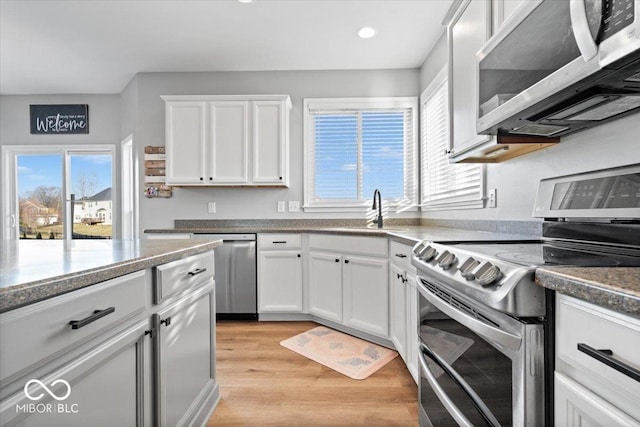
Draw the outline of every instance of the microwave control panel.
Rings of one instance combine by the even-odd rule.
[[[612,36],[632,23],[635,17],[635,0],[602,0],[602,14],[600,36],[598,41],[602,41]]]

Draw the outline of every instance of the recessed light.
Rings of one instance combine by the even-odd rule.
[[[374,28],[368,27],[364,27],[359,30],[358,31],[358,36],[364,39],[366,39],[370,38],[374,36],[376,32]]]
[[[238,2],[243,3],[250,3],[254,0],[238,0]]]

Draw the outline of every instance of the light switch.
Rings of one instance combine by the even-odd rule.
[[[208,213],[216,213],[216,203],[214,202],[208,202]]]
[[[299,201],[289,201],[288,204],[289,204],[288,209],[289,207],[289,212],[299,212],[300,210],[300,206]]]
[[[285,201],[278,201],[277,204],[277,212],[282,213],[286,212],[285,211]]]

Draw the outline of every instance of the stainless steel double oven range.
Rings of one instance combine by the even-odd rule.
[[[538,241],[468,242],[420,242],[413,249],[412,264],[418,268],[420,368],[421,373],[419,386],[420,426],[553,426],[553,293],[533,283],[536,267],[554,265],[591,266],[640,266],[640,164],[624,167],[541,180],[533,216],[544,218],[542,239]]]

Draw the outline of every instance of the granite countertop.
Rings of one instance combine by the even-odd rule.
[[[488,241],[539,240],[539,236],[487,231],[479,231],[459,228],[407,225],[391,226],[380,229],[374,227],[354,226],[325,226],[301,225],[293,224],[291,225],[279,225],[273,226],[261,225],[246,227],[236,226],[202,227],[185,227],[165,229],[146,229],[145,233],[165,234],[180,233],[214,234],[249,233],[320,233],[362,236],[386,237],[401,243],[412,245],[423,240],[427,240],[447,242],[460,241]]]
[[[640,317],[640,267],[559,267],[544,267],[536,270],[536,283],[547,288],[623,313]]]
[[[181,240],[172,239],[160,240],[75,240],[70,242],[61,240],[31,240],[5,241],[1,243],[0,264],[0,313],[133,272],[207,251],[221,245],[221,241]]]

